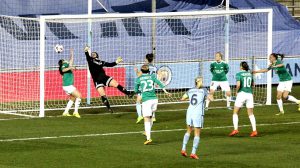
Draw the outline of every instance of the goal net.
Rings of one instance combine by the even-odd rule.
[[[165,13],[145,13],[123,14],[43,16],[39,20],[1,16],[0,21],[1,25],[0,30],[1,63],[0,72],[0,104],[1,112],[11,112],[24,113],[29,111],[31,115],[37,115],[40,111],[65,108],[68,97],[62,88],[62,78],[58,70],[58,60],[63,59],[68,60],[70,55],[70,48],[74,48],[74,63],[77,68],[74,72],[75,80],[75,87],[82,93],[82,101],[81,108],[95,106],[102,106],[102,103],[90,77],[83,49],[85,45],[91,46],[91,50],[98,52],[100,59],[109,62],[114,62],[120,55],[125,62],[111,68],[105,68],[107,74],[129,90],[133,90],[136,77],[134,69],[144,64],[146,53],[155,53],[154,65],[158,68],[157,77],[166,85],[166,89],[173,93],[172,97],[166,97],[158,87],[157,92],[160,103],[178,103],[179,98],[190,88],[194,87],[194,78],[201,75],[204,79],[204,86],[209,87],[212,76],[209,68],[216,52],[229,53],[224,59],[229,65],[230,69],[227,75],[233,94],[235,93],[235,75],[239,70],[240,61],[247,61],[253,69],[263,68],[267,67],[267,57],[271,50],[271,10],[265,9],[258,10],[208,11]],[[255,103],[264,104],[268,101],[268,74],[263,74],[255,77],[256,86],[254,90]],[[106,88],[106,93],[112,106],[125,106],[135,104],[135,99],[130,99],[114,88]],[[53,49],[56,44],[64,45],[64,51],[58,54]],[[224,94],[218,90],[215,94],[216,100],[224,100]],[[219,102],[212,106],[225,106],[226,102]],[[225,52],[226,42],[229,47]],[[18,33],[21,29],[25,33]]]

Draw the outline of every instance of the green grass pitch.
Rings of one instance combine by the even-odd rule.
[[[227,137],[232,129],[232,111],[225,109],[212,109],[207,112],[205,118],[205,126],[201,134],[201,140],[198,151],[199,160],[181,157],[180,153],[185,127],[185,112],[188,104],[180,104],[178,105],[158,105],[157,121],[154,125],[152,134],[153,144],[147,146],[143,145],[145,138],[142,134],[144,124],[135,124],[136,115],[134,108],[116,109],[117,114],[108,114],[102,113],[103,109],[82,110],[81,113],[100,113],[96,115],[82,115],[81,120],[74,117],[49,117],[41,119],[30,119],[4,120],[0,122],[0,167],[18,168],[23,167],[37,168],[64,167],[69,168],[104,167],[168,167],[172,168],[205,167],[242,167],[285,168],[289,167],[294,168],[300,167],[300,114],[297,110],[298,106],[294,104],[284,104],[286,114],[282,116],[274,116],[278,111],[277,105],[255,107],[254,111],[257,122],[257,129],[260,137],[253,138],[249,137],[251,130],[250,122],[244,108],[241,112],[239,117],[240,133],[237,137]],[[300,87],[294,87],[293,96],[300,97]],[[191,153],[192,141],[192,135],[188,145],[187,151]]]

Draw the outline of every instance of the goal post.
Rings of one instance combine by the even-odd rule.
[[[38,99],[34,98],[12,99],[9,92],[5,92],[0,95],[2,111],[37,111],[37,116],[44,117],[45,111],[54,110],[63,110],[67,103],[68,96],[62,91],[62,80],[58,70],[57,62],[61,59],[67,60],[69,56],[69,49],[74,47],[74,63],[77,68],[74,72],[75,80],[75,87],[82,93],[82,103],[80,108],[98,107],[103,105],[97,93],[89,76],[87,65],[83,51],[84,45],[89,44],[93,51],[97,51],[102,61],[113,62],[119,56],[123,57],[124,62],[113,68],[106,68],[106,73],[132,92],[136,76],[133,69],[141,66],[144,62],[146,53],[152,53],[154,44],[156,57],[154,63],[158,70],[157,77],[166,85],[166,89],[173,93],[173,97],[167,97],[157,88],[157,92],[160,103],[178,103],[179,98],[190,88],[194,86],[194,78],[200,75],[204,78],[204,86],[209,87],[211,79],[211,74],[209,70],[210,63],[214,60],[214,53],[219,52],[225,53],[225,38],[229,39],[228,49],[229,53],[228,60],[230,71],[227,76],[233,92],[235,87],[235,74],[239,69],[239,62],[244,61],[252,62],[252,56],[258,57],[254,62],[258,68],[265,68],[268,63],[267,57],[272,51],[272,9],[250,9],[248,10],[229,10],[154,13],[141,13],[119,14],[114,13],[102,14],[70,15],[62,15],[40,16],[38,23],[34,28],[40,38],[31,39],[30,43],[13,38],[14,43],[10,43],[11,47],[31,47],[40,52],[31,54],[28,50],[18,51],[22,60],[27,60],[30,54],[30,61],[38,60],[35,66],[38,67],[38,80],[34,81],[24,78],[23,82],[26,87],[31,82],[38,83]],[[263,74],[257,78],[258,84],[254,91],[258,93],[255,100],[259,104],[270,104],[271,96],[271,78],[270,74]],[[112,106],[127,106],[135,104],[135,100],[128,98],[114,88],[107,88],[106,92]],[[59,54],[52,49],[56,43],[64,45],[64,51]],[[23,76],[29,75],[29,65],[21,67],[22,74],[16,74]],[[19,101],[30,102],[35,105],[18,107]],[[223,93],[218,91],[215,95],[216,99],[224,100]],[[229,19],[230,30],[225,29],[226,15]],[[7,76],[3,72],[11,67],[1,67],[0,75]],[[10,34],[2,28],[0,34]],[[22,18],[15,17],[16,22],[22,22]],[[2,84],[0,88],[0,92],[7,87]],[[227,103],[219,102],[222,107]],[[1,45],[4,46],[4,42],[0,41]],[[27,94],[31,96],[37,93]]]

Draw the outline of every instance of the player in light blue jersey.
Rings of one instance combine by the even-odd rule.
[[[191,133],[194,127],[194,135],[193,146],[192,151],[190,155],[190,158],[195,159],[199,159],[196,153],[197,148],[200,141],[200,132],[202,127],[203,129],[204,117],[205,102],[207,95],[209,100],[211,100],[211,96],[208,96],[208,91],[204,88],[202,88],[203,82],[203,78],[198,76],[195,80],[195,88],[189,89],[187,93],[186,93],[182,96],[181,101],[183,101],[187,99],[189,99],[189,106],[186,115],[187,132],[185,134],[183,140],[183,144],[182,148],[181,153],[182,156],[187,157],[186,149],[186,145],[188,142]]]
[[[149,67],[149,74],[152,75],[154,74],[156,77],[157,71],[157,69],[155,65],[153,64],[154,56],[151,52],[150,54],[146,54],[145,59],[145,65],[146,63]],[[142,107],[141,102],[142,98],[141,94],[137,94],[136,104],[136,108],[138,117],[136,123],[139,123],[142,119],[143,121],[142,111]],[[137,68],[134,69],[138,77],[142,75],[142,72],[137,70],[139,69]],[[152,117],[153,122],[157,121],[156,120],[155,115],[155,112]]]

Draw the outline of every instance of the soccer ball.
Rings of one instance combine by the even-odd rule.
[[[57,44],[54,48],[55,52],[57,53],[61,53],[63,50],[63,45]]]

